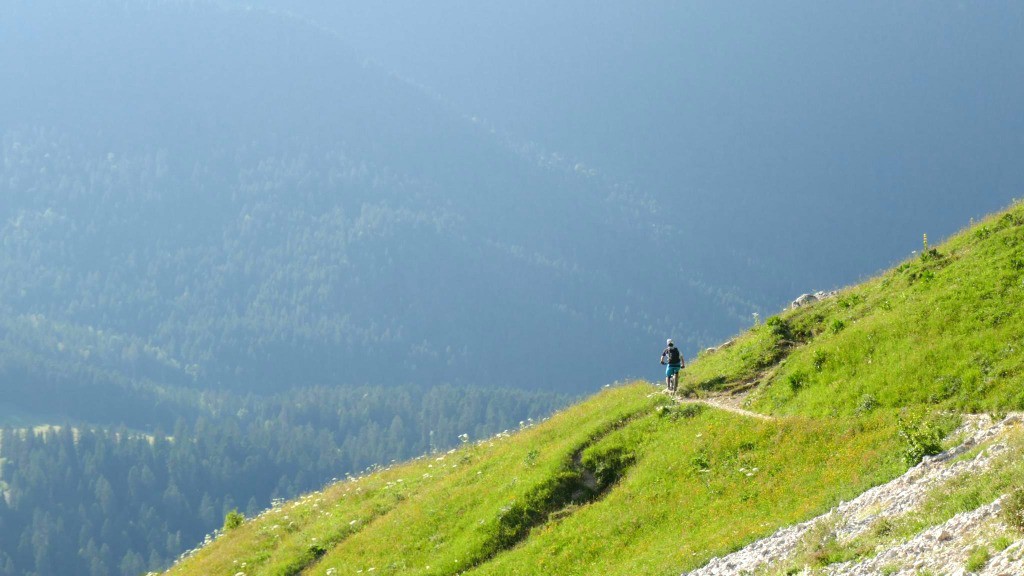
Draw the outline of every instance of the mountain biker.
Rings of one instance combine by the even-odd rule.
[[[671,392],[676,392],[678,385],[678,374],[681,368],[685,366],[685,362],[681,353],[674,345],[672,339],[667,339],[667,346],[661,355],[661,364],[666,366],[666,387]]]

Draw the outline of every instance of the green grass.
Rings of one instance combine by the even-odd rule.
[[[502,510],[535,495],[569,467],[573,453],[596,437],[641,413],[651,412],[667,401],[642,384],[626,388],[615,388],[561,413],[551,420],[526,431],[461,448],[450,453],[434,455],[358,479],[335,484],[322,493],[309,495],[242,525],[171,570],[170,574],[235,574],[244,563],[246,574],[296,574],[316,561],[333,562],[342,550],[357,552],[343,561],[368,568],[393,564],[396,556],[406,564],[417,559],[446,562],[450,567],[465,566],[487,555],[500,529],[510,524],[501,522]],[[466,512],[479,509],[489,512],[484,518]]]
[[[534,427],[331,486],[242,523],[167,573],[200,575],[387,574],[431,575],[598,574],[679,574],[791,524],[804,521],[901,473],[923,456],[949,445],[945,435],[956,426],[958,413],[988,411],[997,414],[1024,407],[1024,206],[1017,205],[894,269],[823,302],[779,315],[737,337],[732,345],[699,357],[682,372],[681,389],[691,395],[750,390],[750,408],[778,417],[768,422],[707,408],[675,406],[645,382],[610,388]],[[1003,494],[1024,478],[1019,466],[1006,462],[984,476],[944,486],[916,514],[880,523],[856,542],[840,544],[825,531],[807,541],[801,557],[807,564],[818,565],[869,555],[878,543],[898,540]]]
[[[1018,204],[1008,211],[959,234],[924,257],[915,257],[874,279],[842,291],[839,296],[777,317],[787,330],[773,329],[767,322],[738,337],[732,347],[701,357],[683,372],[681,389],[699,392],[732,389],[754,381],[761,385],[753,407],[772,414],[826,417],[853,414],[878,407],[930,406],[937,410],[972,412],[1024,410],[1024,205]]]
[[[980,571],[987,564],[991,557],[991,553],[987,546],[977,546],[970,550],[965,566],[966,570],[970,573]]]
[[[973,412],[1024,408],[1024,356],[1022,351],[1024,327],[1024,270],[1005,254],[1024,251],[1024,227],[1016,224],[1001,228],[982,239],[968,231],[942,247],[942,260],[913,260],[875,280],[846,292],[847,297],[859,296],[859,303],[843,308],[842,299],[824,304],[818,313],[825,316],[824,323],[837,316],[845,318],[849,327],[839,334],[825,334],[803,350],[793,353],[781,376],[801,370],[810,375],[811,384],[805,394],[792,395],[774,382],[759,405],[783,413],[820,414],[847,413],[863,393],[876,396],[881,406],[933,405],[936,409]],[[810,357],[820,349],[831,357],[820,370],[814,370]],[[920,279],[925,272],[932,274],[928,280]]]
[[[851,540],[840,543],[835,537],[835,526],[824,522],[806,535],[797,554],[785,562],[783,567],[775,572],[781,574],[801,566],[821,567],[831,564],[868,558],[873,556],[878,549],[908,541],[924,530],[944,523],[958,514],[973,511],[994,501],[1024,483],[1024,432],[1014,431],[1000,441],[1006,443],[1007,449],[995,458],[990,468],[980,474],[966,475],[953,478],[931,488],[919,506],[901,516],[879,519],[866,532]],[[1001,535],[992,542],[996,550],[1006,549],[1012,541]],[[989,441],[972,454],[990,448],[996,441]]]
[[[902,471],[891,423],[881,418],[828,422],[806,419],[766,422],[709,409],[698,410],[670,405],[646,383],[611,389],[530,430],[336,485],[244,523],[172,570],[170,574],[308,574],[373,572],[377,574],[589,574],[668,574],[691,568],[782,527],[818,513]],[[561,479],[585,468],[608,484],[596,499],[583,495],[576,502],[553,494]],[[505,520],[518,505],[523,518],[523,507],[538,511],[514,538],[502,539]]]
[[[673,574],[700,566],[713,556],[727,553],[784,526],[821,512],[896,473],[900,466],[891,458],[891,433],[882,426],[857,432],[845,423],[828,423],[799,419],[782,422],[764,422],[708,409],[694,419],[653,416],[638,420],[620,432],[623,437],[608,440],[631,447],[637,462],[608,496],[579,510],[568,518],[541,527],[522,545],[467,574]]]

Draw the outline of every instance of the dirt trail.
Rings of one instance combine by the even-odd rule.
[[[727,394],[703,398],[685,398],[677,396],[672,396],[675,401],[681,405],[690,404],[701,404],[747,417],[754,418],[766,421],[774,421],[778,419],[772,416],[747,410],[741,407],[746,394],[734,395]]]

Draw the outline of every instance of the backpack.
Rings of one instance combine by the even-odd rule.
[[[670,347],[666,350],[668,358],[667,364],[671,365],[681,365],[681,356],[678,348],[673,346],[674,347]]]

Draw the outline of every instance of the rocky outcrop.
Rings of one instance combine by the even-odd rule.
[[[956,515],[944,524],[930,528],[908,541],[882,551],[875,557],[859,562],[849,562],[836,564],[823,569],[822,574],[852,576],[872,576],[880,574],[913,575],[924,573],[955,575],[961,576],[969,573],[967,567],[969,551],[975,546],[988,544],[995,533],[1001,533],[998,517],[1000,500],[971,511]],[[1022,542],[1018,541],[993,556],[977,574],[994,575],[1024,575],[1024,561],[1021,557]]]
[[[732,554],[712,560],[702,568],[686,573],[692,576],[730,576],[759,573],[771,568],[782,568],[795,553],[810,530],[826,527],[841,542],[847,542],[864,533],[883,519],[895,518],[917,508],[931,489],[959,476],[978,474],[989,468],[993,460],[1007,448],[999,438],[1003,432],[1021,422],[1021,415],[1013,414],[997,422],[986,416],[965,417],[965,423],[953,435],[964,439],[958,446],[934,457],[927,458],[895,480],[867,491],[855,499],[841,504],[826,514],[806,522],[785,528]],[[923,573],[966,575],[967,553],[973,546],[991,541],[992,534],[1012,533],[999,520],[1000,501],[996,500],[970,512],[957,515],[941,525],[928,528],[908,541],[896,544],[865,560],[834,564],[813,572],[838,576],[862,576],[882,574],[907,575]],[[1024,575],[1024,535],[1017,533],[1015,541],[1003,550],[995,552],[979,573],[986,575]],[[968,459],[955,458],[978,446],[985,446],[977,455]]]
[[[818,301],[819,299],[816,295],[812,294],[806,293],[793,300],[791,304],[791,309],[795,309],[812,304]]]
[[[819,291],[812,294],[810,293],[803,294],[791,302],[790,308],[795,309],[812,304],[825,299],[831,298],[837,295],[837,291],[831,291],[827,292]]]
[[[731,339],[716,347],[712,347],[706,348],[704,352],[707,354],[716,352],[730,347],[735,343],[736,339]]]

